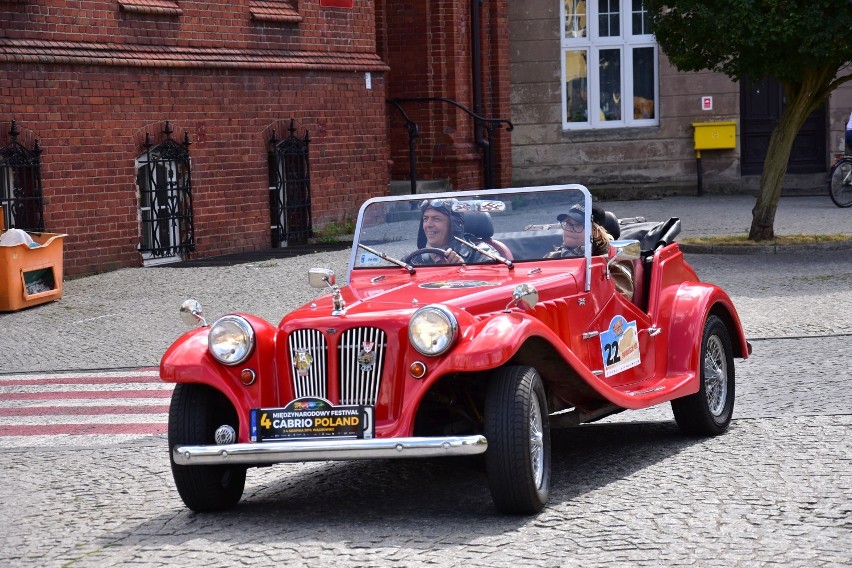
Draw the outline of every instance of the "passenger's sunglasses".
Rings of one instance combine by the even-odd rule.
[[[569,229],[574,232],[578,233],[583,231],[584,227],[582,224],[579,224],[569,220],[564,220],[559,222],[563,229]]]

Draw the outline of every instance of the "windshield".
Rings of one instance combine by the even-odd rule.
[[[350,269],[400,268],[399,264],[387,259],[394,259],[415,266],[463,262],[467,264],[500,264],[500,257],[516,262],[584,257],[589,255],[591,197],[585,187],[579,185],[557,186],[403,196],[371,199],[364,204],[359,213],[350,265]],[[472,250],[470,244],[481,250]]]

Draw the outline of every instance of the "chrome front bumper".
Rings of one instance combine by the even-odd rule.
[[[291,462],[400,458],[438,457],[474,455],[484,453],[487,448],[487,439],[480,435],[444,438],[418,437],[360,440],[329,440],[287,441],[195,446],[176,446],[173,451],[174,462],[179,465],[247,464],[267,464]]]

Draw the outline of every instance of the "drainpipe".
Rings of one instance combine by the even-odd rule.
[[[474,113],[479,116],[484,116],[484,108],[482,89],[481,14],[482,0],[471,0],[471,56],[473,107]],[[490,138],[486,139],[484,135],[484,126],[480,120],[474,118],[474,136],[477,146],[484,149],[484,184],[486,188],[493,188],[493,158]]]

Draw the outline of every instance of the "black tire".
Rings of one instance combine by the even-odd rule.
[[[172,455],[173,448],[178,445],[206,445],[215,443],[214,437],[215,429],[224,424],[230,424],[236,432],[240,430],[236,414],[226,397],[211,387],[199,384],[177,384],[173,392],[169,414],[168,439],[172,473],[179,495],[187,507],[196,512],[224,510],[234,507],[239,501],[243,493],[246,476],[246,466],[221,465],[186,466],[175,464]]]
[[[551,473],[550,431],[545,390],[538,372],[533,367],[519,366],[507,366],[496,370],[489,379],[485,408],[485,434],[489,444],[486,453],[486,468],[490,491],[496,508],[503,513],[514,514],[533,514],[541,511],[548,499]]]
[[[839,161],[831,168],[829,180],[829,193],[832,200],[838,207],[844,208],[852,206],[852,159],[847,158]]]
[[[700,366],[700,387],[697,393],[672,401],[671,405],[677,424],[684,433],[702,436],[717,435],[726,431],[732,418],[735,395],[735,374],[730,335],[725,325],[719,317],[712,315],[706,319],[702,337]]]

